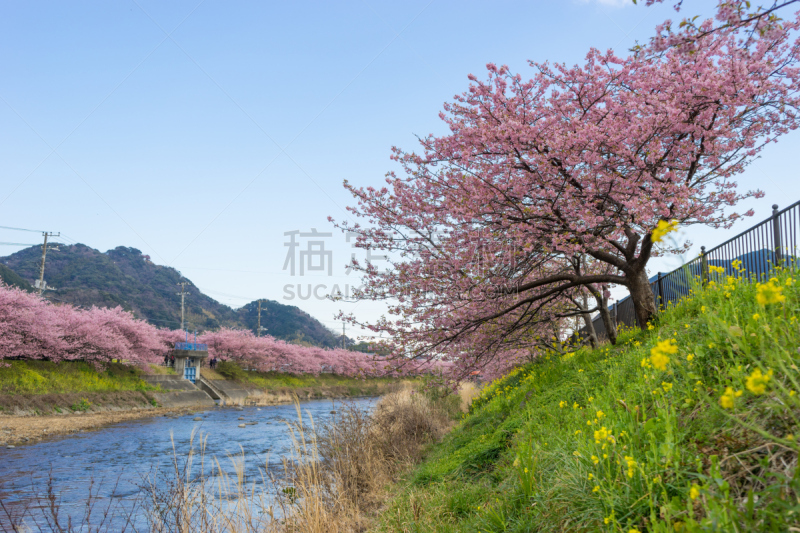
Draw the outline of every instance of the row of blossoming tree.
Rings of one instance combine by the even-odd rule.
[[[176,342],[184,340],[184,333],[178,330],[159,329],[119,308],[100,308],[82,309],[69,305],[56,305],[36,295],[0,283],[0,365],[5,360],[85,361],[100,367],[114,360],[147,368],[147,364],[160,363]],[[249,331],[224,329],[214,332],[204,332],[197,341],[208,344],[210,356],[223,360],[234,360],[249,369],[296,374],[332,373],[349,376],[390,375],[399,373],[395,365],[389,365],[370,354],[340,349],[331,350],[288,343],[269,336],[257,337]],[[424,363],[403,366],[403,373],[429,372],[434,365]]]
[[[739,191],[734,180],[765,146],[799,125],[798,14],[785,21],[779,17],[794,0],[755,5],[750,2],[719,0],[715,19],[687,18],[674,26],[670,20],[657,27],[655,38],[624,55],[592,48],[579,66],[530,62],[534,74],[528,79],[504,66],[489,64],[485,80],[470,74],[468,90],[445,105],[441,117],[450,133],[421,137],[419,152],[393,148],[393,157],[403,172],[387,174],[385,188],[360,187],[344,182],[358,203],[349,210],[365,224],[332,221],[342,230],[359,233],[357,247],[384,251],[392,265],[384,271],[353,261],[366,281],[356,298],[388,301],[389,316],[363,326],[391,335],[395,356],[453,360],[460,378],[478,369],[495,371],[557,344],[573,320],[600,311],[606,321],[609,285],[628,289],[640,327],[652,320],[657,312],[646,269],[651,256],[685,251],[687,243],[667,244],[664,235],[677,227],[700,224],[726,228],[744,215],[731,210],[742,199],[763,196],[759,190]]]

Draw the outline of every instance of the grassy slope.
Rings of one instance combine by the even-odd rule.
[[[141,373],[139,369],[118,364],[112,364],[102,371],[98,371],[93,365],[81,362],[63,362],[55,363],[43,361],[5,361],[11,366],[5,367],[0,366],[0,394],[39,394],[89,392],[147,391],[156,389],[146,384],[140,377]]]
[[[216,371],[203,370],[203,374],[212,379],[219,378],[232,379],[248,385],[267,390],[308,389],[336,391],[348,396],[364,396],[375,395],[383,393],[385,388],[398,383],[396,378],[364,378],[340,376],[332,374],[304,375],[283,374],[274,372],[266,372],[246,371],[234,363],[228,362],[219,362]]]
[[[102,371],[98,371],[94,366],[81,362],[8,361],[9,367],[0,367],[0,394],[41,394],[89,392],[149,391],[160,390],[142,381],[140,369],[119,364],[112,364]],[[333,375],[298,375],[237,371],[234,376],[225,376],[203,367],[202,374],[211,379],[235,379],[260,388],[274,390],[299,389],[340,389],[349,396],[370,395],[380,387],[396,383],[397,379],[383,378],[360,379]],[[150,374],[174,374],[174,370],[151,364]]]
[[[658,325],[647,331],[624,331],[617,347],[605,346],[593,351],[584,348],[570,357],[553,357],[517,370],[486,388],[467,416],[398,488],[396,497],[381,518],[382,531],[735,531],[786,531],[800,523],[800,471],[797,467],[800,405],[798,391],[800,290],[788,272],[778,276],[785,302],[766,305],[757,304],[755,284],[722,279],[661,316]],[[663,371],[652,367],[651,350],[665,339],[674,339],[678,349]],[[750,377],[756,369],[774,372],[763,393]],[[734,407],[722,408],[720,400],[730,386]]]

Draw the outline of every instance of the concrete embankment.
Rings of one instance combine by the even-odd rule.
[[[141,377],[144,381],[153,386],[159,386],[164,392],[151,392],[150,395],[157,401],[159,405],[167,408],[188,407],[213,407],[215,404],[214,400],[205,392],[197,387],[190,381],[171,375],[152,375]]]

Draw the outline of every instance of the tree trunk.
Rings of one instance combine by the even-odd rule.
[[[613,321],[610,313],[608,310],[608,299],[604,292],[606,288],[602,286],[599,289],[592,285],[589,289],[596,301],[597,305],[609,342],[613,345],[615,345],[617,341],[617,330],[615,322]]]
[[[609,340],[612,345],[616,345],[617,341],[617,324],[614,322],[608,309],[608,298],[602,296],[598,301],[599,312],[608,336]]]
[[[596,348],[599,343],[596,331],[593,325],[593,321],[591,315],[588,311],[588,303],[585,294],[582,297],[582,304],[581,311],[583,311],[581,314],[589,337],[589,341],[592,348]]]
[[[654,294],[651,288],[644,266],[640,269],[632,272],[625,277],[629,280],[628,287],[633,304],[637,321],[640,328],[645,329],[647,325],[655,316],[657,311]]]

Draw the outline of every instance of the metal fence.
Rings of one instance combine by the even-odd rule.
[[[775,266],[797,265],[796,253],[800,228],[800,202],[797,202],[779,212],[777,205],[773,205],[773,215],[762,222],[717,246],[709,250],[701,246],[701,255],[677,269],[665,274],[659,273],[651,283],[651,288],[659,311],[675,305],[690,294],[693,278],[698,276],[706,283],[710,277],[709,266],[725,269],[723,275],[734,275],[736,270],[733,265],[733,261],[740,261],[742,270],[749,275],[749,279],[764,280]],[[617,326],[624,325],[632,328],[637,325],[632,298],[627,297],[609,307],[613,319]],[[592,321],[598,337],[608,337],[604,325],[599,316]],[[578,332],[582,338],[587,334],[586,327]]]
[[[195,343],[183,342],[175,342],[175,350],[203,351],[208,351],[208,345],[206,344]]]

